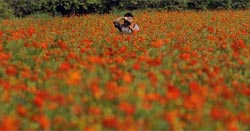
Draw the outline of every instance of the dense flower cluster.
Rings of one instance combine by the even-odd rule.
[[[196,130],[204,129],[211,130],[250,130],[250,43],[250,11],[224,11],[202,12],[172,12],[158,11],[149,12],[137,11],[135,15],[135,20],[140,27],[141,31],[131,35],[120,34],[112,25],[112,20],[118,16],[114,14],[104,15],[88,15],[79,17],[38,19],[31,18],[3,20],[0,25],[0,130],[22,130],[27,129],[36,130],[47,129],[58,130],[62,129],[103,130],[107,129],[126,130]]]

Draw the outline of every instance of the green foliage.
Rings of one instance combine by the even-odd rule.
[[[250,0],[232,0],[232,8],[235,9],[250,9]]]
[[[207,7],[210,9],[227,9],[231,8],[231,4],[230,6],[231,0],[217,0],[219,1],[210,0]]]
[[[47,13],[33,13],[32,15],[28,16],[28,17],[36,19],[43,18],[47,19],[54,18],[52,16]]]
[[[147,9],[152,9],[152,8],[156,9],[179,10],[183,10],[190,9],[194,10],[229,9],[250,9],[250,0],[0,0],[6,2],[11,5],[11,6],[14,11],[15,16],[21,17],[35,13],[48,13],[54,15],[59,15],[57,14],[66,15],[78,14],[95,13],[108,13],[112,11],[121,10]]]
[[[32,13],[41,11],[41,4],[46,1],[48,0],[38,0],[40,1],[34,0],[5,0],[6,2],[10,4],[10,5],[14,11],[14,15],[20,17],[21,17],[32,14]]]
[[[187,3],[188,8],[191,9],[202,10],[206,10],[208,6],[208,4],[209,4],[211,0],[189,0]]]
[[[183,10],[187,8],[187,2],[189,1],[185,0],[171,0],[173,1],[164,2],[163,1],[161,5],[164,5],[164,8],[170,10]]]
[[[0,0],[0,19],[3,18],[8,18],[13,16],[13,12],[9,7],[8,2],[7,4],[4,0]]]

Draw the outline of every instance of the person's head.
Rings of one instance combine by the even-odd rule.
[[[123,16],[127,18],[126,20],[125,18],[125,22],[129,23],[130,25],[133,21],[133,14],[128,12],[129,13],[127,13]]]

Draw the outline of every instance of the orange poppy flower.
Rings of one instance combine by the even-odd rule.
[[[134,114],[136,109],[135,108],[131,103],[125,102],[121,102],[118,106],[119,109],[128,115],[133,115]]]
[[[173,85],[171,85],[167,86],[168,89],[166,93],[166,98],[169,100],[174,100],[178,99],[181,95],[181,93],[179,89]]]
[[[47,116],[43,115],[35,115],[37,116],[33,116],[33,120],[35,121],[40,125],[41,129],[46,130],[50,129],[51,125],[50,121]]]
[[[140,66],[141,67],[139,62],[135,62],[137,63],[134,63],[133,68],[135,70],[140,70]]]
[[[211,26],[207,27],[207,29],[209,32],[210,33],[214,33],[215,29]]]
[[[13,75],[13,76],[17,74],[17,68],[14,66],[8,66],[6,69],[6,73],[9,75]]]
[[[91,88],[91,91],[94,97],[98,99],[102,96],[103,93],[102,92],[100,88],[97,84],[92,84],[90,88]]]
[[[21,116],[23,116],[23,117],[27,115],[27,110],[24,106],[20,105],[18,105],[16,111],[17,109],[17,113]]]
[[[184,102],[183,103],[185,108],[189,110],[194,110],[198,109],[196,110],[202,109],[205,102],[205,97],[204,99],[201,95],[195,94],[191,94],[187,96],[183,99]]]
[[[15,118],[12,116],[6,116],[8,117],[4,117],[0,118],[0,130],[7,131],[19,130],[21,122],[20,124],[20,121],[16,118]]]
[[[27,30],[28,36],[31,37],[35,32],[35,28],[33,27],[29,27]]]
[[[151,42],[151,46],[157,48],[159,48],[163,46],[164,44],[163,40],[158,40]]]
[[[59,65],[59,70],[64,71],[68,71],[71,67],[71,65],[67,62],[63,62],[65,63],[61,63],[60,67]]]
[[[36,95],[34,98],[33,102],[36,106],[40,107],[44,107],[43,106],[45,102],[43,98],[39,95]]]
[[[72,85],[77,85],[81,82],[82,76],[80,71],[70,71],[68,74],[67,78],[66,79],[67,84]]]
[[[117,129],[119,127],[120,123],[118,119],[119,118],[117,118],[113,116],[105,116],[107,117],[103,118],[102,125],[107,128],[112,128]]]
[[[57,43],[58,43],[58,46],[62,49],[68,49],[68,47],[66,43],[60,39],[59,39]]]
[[[133,78],[131,74],[127,72],[123,74],[122,77],[123,81],[126,83],[131,83],[133,80]]]
[[[101,113],[101,109],[96,106],[90,106],[88,110],[88,112],[92,115],[100,115]]]

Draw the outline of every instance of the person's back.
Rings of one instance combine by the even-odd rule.
[[[138,25],[133,22],[133,15],[131,13],[127,13],[123,16],[125,17],[120,17],[114,20],[113,22],[115,26],[121,33],[130,34],[135,31],[139,31],[139,29]],[[119,22],[123,20],[123,24],[119,23]]]

